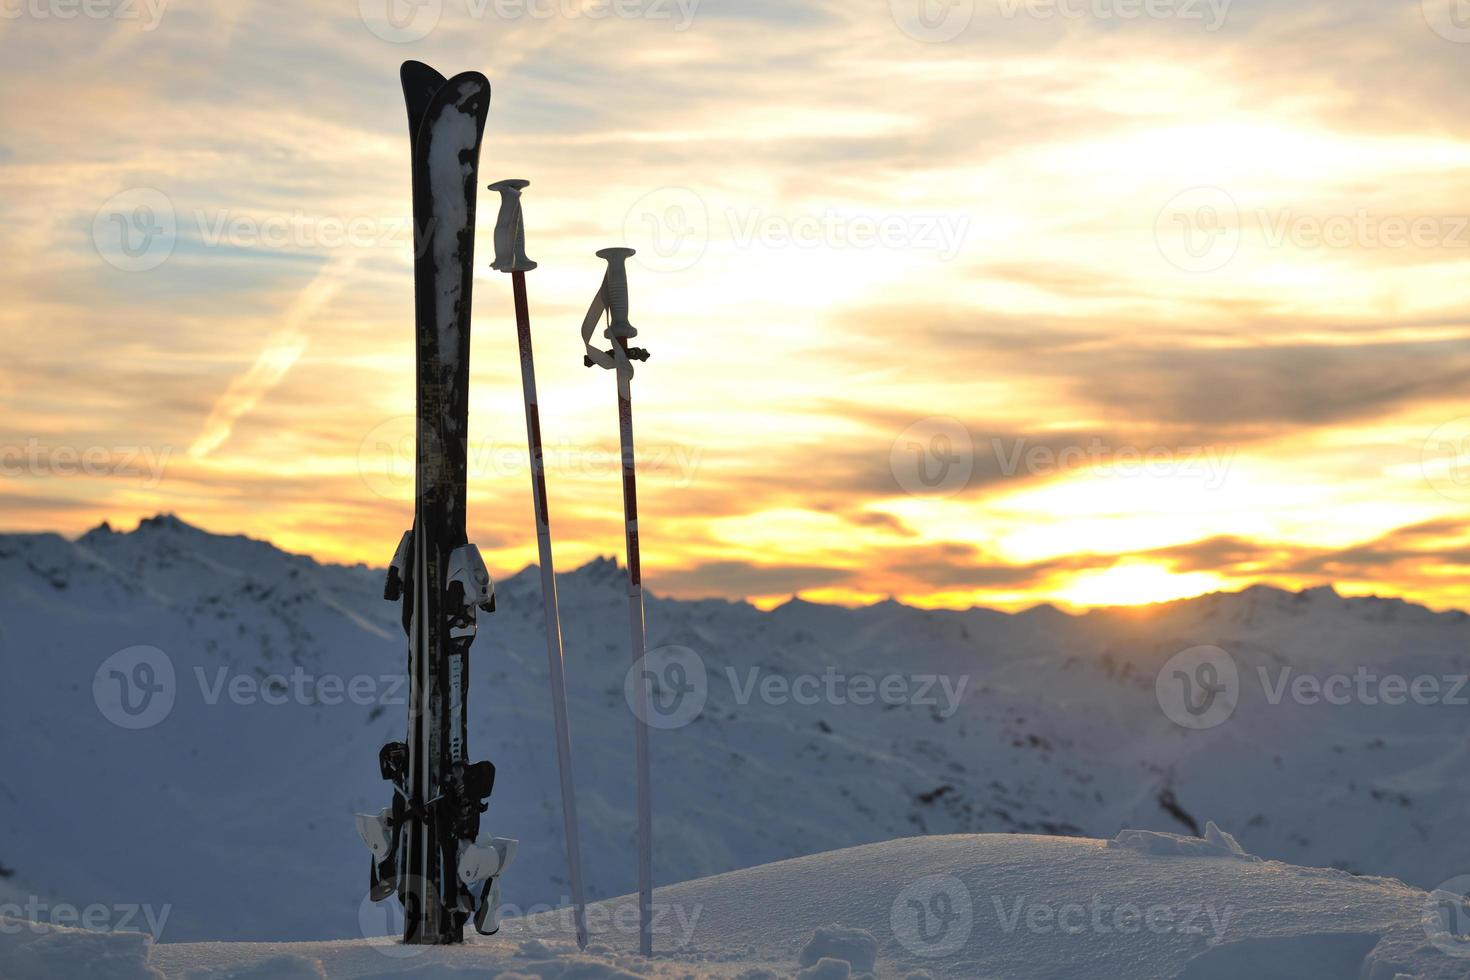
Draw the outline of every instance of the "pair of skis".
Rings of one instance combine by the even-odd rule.
[[[410,698],[407,740],[382,747],[379,770],[394,788],[392,805],[376,815],[359,815],[358,830],[372,852],[371,897],[378,902],[396,894],[404,909],[404,943],[461,943],[468,920],[484,935],[498,931],[499,876],[515,855],[517,842],[503,837],[479,841],[480,823],[494,784],[494,764],[468,762],[466,705],[469,687],[468,652],[475,635],[477,610],[493,612],[494,589],[478,549],[467,541],[465,529],[469,344],[479,152],[491,94],[488,79],[474,71],[447,79],[423,63],[408,61],[400,69],[411,139],[415,257],[416,383],[417,393],[415,517],[389,568],[384,598],[402,603],[402,620],[408,639]],[[523,381],[565,831],[579,946],[586,947],[587,934],[562,651],[524,273],[536,267],[525,255],[519,192],[528,182],[511,179],[490,186],[502,194],[493,268],[512,274]],[[589,363],[617,369],[634,664],[642,662],[644,643],[631,421],[631,361],[648,355],[626,344],[636,332],[628,321],[625,261],[630,248],[598,252],[610,265],[583,328]],[[640,950],[651,956],[651,813],[646,706],[636,716],[638,774]],[[602,310],[610,312],[612,351],[596,351],[589,340]]]
[[[358,815],[358,829],[373,855],[369,895],[378,902],[396,894],[403,907],[405,944],[461,943],[469,919],[480,932],[495,932],[499,874],[515,855],[516,841],[500,838],[479,842],[480,818],[495,782],[492,762],[468,762],[466,704],[469,687],[469,648],[475,636],[477,611],[494,611],[494,587],[477,547],[467,541],[465,526],[469,343],[478,158],[491,95],[488,79],[474,71],[446,79],[427,65],[409,60],[400,71],[410,130],[415,256],[416,385],[417,392],[415,510],[413,526],[402,537],[388,571],[384,598],[402,603],[402,622],[408,638],[409,710],[407,740],[382,747],[379,771],[394,787],[392,805],[376,815]]]

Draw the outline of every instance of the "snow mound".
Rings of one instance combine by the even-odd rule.
[[[163,975],[148,964],[152,939],[142,933],[111,933],[66,927],[0,915],[0,976],[8,980],[145,980],[162,980]]]
[[[169,980],[301,978],[301,962],[319,963],[329,978],[390,977],[419,980],[481,976],[513,980],[605,980],[711,978],[726,980],[855,980],[871,977],[935,980],[987,977],[1027,980],[1116,977],[1132,980],[1311,980],[1315,978],[1462,980],[1470,970],[1470,947],[1453,925],[1431,930],[1426,910],[1439,909],[1442,922],[1453,896],[1427,894],[1396,881],[1254,860],[1213,826],[1207,839],[1125,835],[1123,842],[1019,835],[960,835],[901,839],[785,861],[656,889],[655,958],[637,956],[636,899],[625,897],[589,906],[592,944],[578,952],[564,910],[506,919],[499,936],[454,947],[404,947],[389,939],[299,943],[155,944],[146,963]],[[0,959],[0,976],[12,976]]]
[[[1108,842],[1108,847],[1126,849],[1156,856],[1175,856],[1231,858],[1259,863],[1260,858],[1247,853],[1233,836],[1221,830],[1213,821],[1209,821],[1203,838],[1188,837],[1169,833],[1140,830],[1123,830],[1112,840]]]
[[[877,957],[878,943],[874,936],[865,930],[846,928],[837,924],[817,929],[799,954],[798,961],[801,966],[819,968],[824,961],[845,963],[853,970],[861,972],[872,972]],[[846,977],[848,973],[843,971],[842,976]],[[836,967],[825,967],[830,971]]]

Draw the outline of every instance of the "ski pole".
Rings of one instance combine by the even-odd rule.
[[[491,267],[512,277],[538,545],[549,672],[564,821],[564,830],[578,946],[585,950],[588,938],[566,692],[563,647],[559,621],[558,596],[554,571],[538,403],[525,278],[525,273],[538,265],[526,256],[520,194],[529,181],[509,178],[488,186],[501,194],[501,204],[494,235],[495,259]]]
[[[583,364],[616,370],[618,392],[629,603],[631,654],[634,667],[639,667],[645,655],[645,621],[642,597],[631,394],[632,360],[648,360],[648,351],[627,345],[637,331],[629,322],[626,259],[636,253],[630,248],[606,248],[595,253],[609,263],[603,281],[581,328],[587,351]],[[640,952],[646,956],[652,956],[652,876],[651,797],[648,721],[650,695],[646,684],[638,683],[632,686],[638,701],[634,713],[637,778],[640,933]],[[590,337],[605,309],[611,322],[603,334],[614,342],[610,351],[593,348]]]

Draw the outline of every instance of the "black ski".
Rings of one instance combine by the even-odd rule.
[[[447,80],[425,64],[406,61],[400,70],[411,133],[414,237],[417,407],[416,497],[413,529],[404,535],[389,571],[385,597],[402,601],[402,620],[407,635],[410,698],[407,741],[386,745],[380,756],[381,773],[395,785],[394,806],[375,817],[359,816],[359,829],[374,854],[372,896],[380,900],[396,893],[403,905],[405,943],[460,943],[467,920],[493,921],[492,884],[515,851],[512,840],[477,844],[481,814],[493,786],[494,766],[467,761],[468,653],[476,631],[476,609],[494,611],[493,587],[477,548],[467,542],[465,526],[469,343],[478,160],[491,86],[480,72],[465,72]],[[483,879],[479,915],[470,885]]]

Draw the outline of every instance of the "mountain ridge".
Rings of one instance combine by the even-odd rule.
[[[1190,833],[1214,820],[1263,857],[1397,877],[1425,888],[1470,864],[1457,816],[1470,802],[1470,752],[1457,706],[1307,703],[1271,693],[1302,675],[1464,676],[1470,669],[1468,617],[1394,601],[1260,587],[1136,609],[928,610],[888,601],[859,607],[797,602],[764,611],[746,602],[648,597],[650,649],[686,658],[698,705],[654,735],[656,878],[662,884],[915,833],[1032,833],[1110,838],[1124,827]],[[171,903],[173,939],[350,937],[367,874],[350,815],[383,807],[387,797],[375,767],[379,745],[402,736],[404,707],[390,697],[406,659],[397,605],[381,600],[381,569],[325,563],[243,535],[218,536],[164,516],[128,533],[99,528],[71,541],[54,534],[0,535],[0,743],[8,748],[0,789],[0,863],[74,901]],[[471,752],[500,770],[487,827],[523,842],[507,902],[562,902],[566,890],[538,573],[526,568],[499,582],[500,609],[485,619],[471,659]],[[606,558],[558,575],[589,891],[596,898],[631,890],[634,811],[624,594],[617,562]],[[1240,676],[1234,713],[1216,727],[1194,731],[1170,719],[1159,694],[1181,652],[1219,648]],[[129,728],[105,710],[113,659],[144,649],[177,679],[171,710],[149,727]],[[363,703],[325,701],[311,680],[365,680],[378,696]],[[113,801],[107,821],[129,828],[129,848],[112,848],[93,817],[97,799]],[[232,879],[230,903],[204,881]],[[294,677],[305,677],[307,695],[290,693]]]

